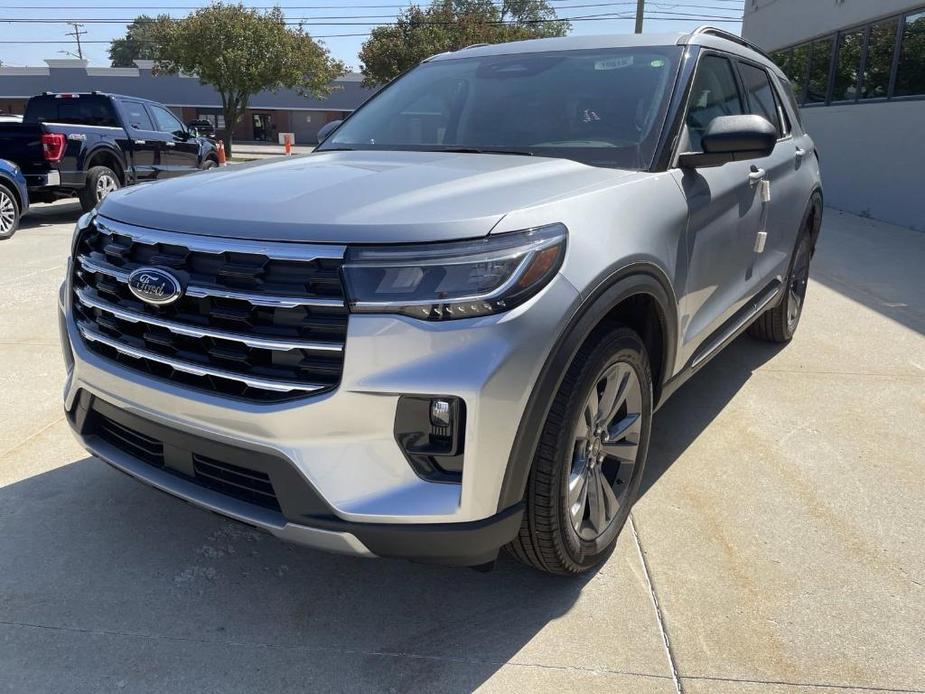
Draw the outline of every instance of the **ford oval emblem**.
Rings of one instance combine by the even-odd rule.
[[[132,272],[128,278],[128,287],[133,295],[145,302],[154,305],[164,305],[169,304],[179,299],[182,294],[182,287],[179,279],[169,272],[160,269],[149,267],[142,267]]]

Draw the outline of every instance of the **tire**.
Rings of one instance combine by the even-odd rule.
[[[0,184],[0,240],[10,239],[18,229],[21,213],[16,197],[6,185]]]
[[[86,182],[78,197],[83,211],[88,212],[94,208],[107,194],[121,188],[121,181],[116,172],[105,166],[94,166],[87,171]]]
[[[605,560],[612,551],[638,493],[647,453],[652,417],[652,379],[646,350],[639,336],[627,327],[614,326],[590,338],[574,358],[554,399],[542,430],[525,492],[526,509],[519,534],[506,548],[521,562],[547,573],[569,575],[585,572]],[[615,436],[603,443],[597,429],[587,425],[596,420],[594,406],[616,413],[609,428]],[[598,407],[611,382],[605,374],[612,374],[617,387],[616,409]],[[595,479],[602,479],[611,485],[614,497],[607,497],[604,488],[594,486]],[[632,465],[608,454],[616,449],[621,457],[634,459]],[[625,382],[625,393],[621,401],[619,384]],[[604,454],[603,462],[593,463],[597,454]],[[595,513],[603,508],[608,517]],[[586,476],[582,487],[582,468]]]
[[[205,160],[202,166],[202,170],[208,170],[213,169],[218,167],[218,163],[213,159],[210,158]]]
[[[748,328],[748,335],[760,340],[775,343],[788,343],[793,337],[801,319],[809,276],[809,268],[812,255],[812,242],[810,233],[804,230],[801,234],[796,246],[792,260],[785,293],[777,305],[761,314]]]

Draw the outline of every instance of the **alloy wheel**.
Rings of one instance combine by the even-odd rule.
[[[573,454],[568,483],[568,510],[573,529],[582,540],[594,541],[606,531],[611,522],[628,502],[629,489],[637,459],[642,428],[642,387],[635,370],[628,363],[618,362],[609,366],[598,376],[585,401],[579,421],[574,433]]]
[[[0,191],[0,236],[8,234],[12,232],[16,217],[16,209],[14,201],[6,192]]]
[[[96,187],[96,198],[98,202],[104,198],[110,193],[119,189],[119,182],[112,176],[108,174],[101,174],[97,180]]]

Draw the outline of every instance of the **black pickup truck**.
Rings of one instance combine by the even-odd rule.
[[[123,186],[187,174],[219,165],[215,143],[191,131],[163,105],[140,98],[93,92],[89,93],[55,94],[47,93],[33,97],[28,101],[22,123],[0,123],[0,159],[7,159],[19,165],[27,179],[32,202],[48,202],[60,198],[77,196],[84,210],[90,210],[108,193]]]

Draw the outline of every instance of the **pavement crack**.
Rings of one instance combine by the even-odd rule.
[[[64,420],[66,416],[62,415],[28,436],[26,438],[0,453],[0,458],[4,457],[16,450],[22,447],[52,427]]]
[[[701,681],[767,685],[788,687],[813,688],[827,690],[848,690],[852,692],[881,692],[891,694],[925,694],[925,689],[915,689],[871,686],[848,684],[817,683],[809,682],[797,682],[782,680],[759,679],[728,677],[701,675],[699,676],[685,676],[684,679]]]
[[[666,626],[652,578],[650,569],[641,546],[640,540],[632,513],[629,514],[629,523],[635,544],[643,569],[650,597],[654,608],[659,629],[663,641],[665,652],[675,687],[678,694],[684,694],[682,681],[678,674],[678,670]]]

